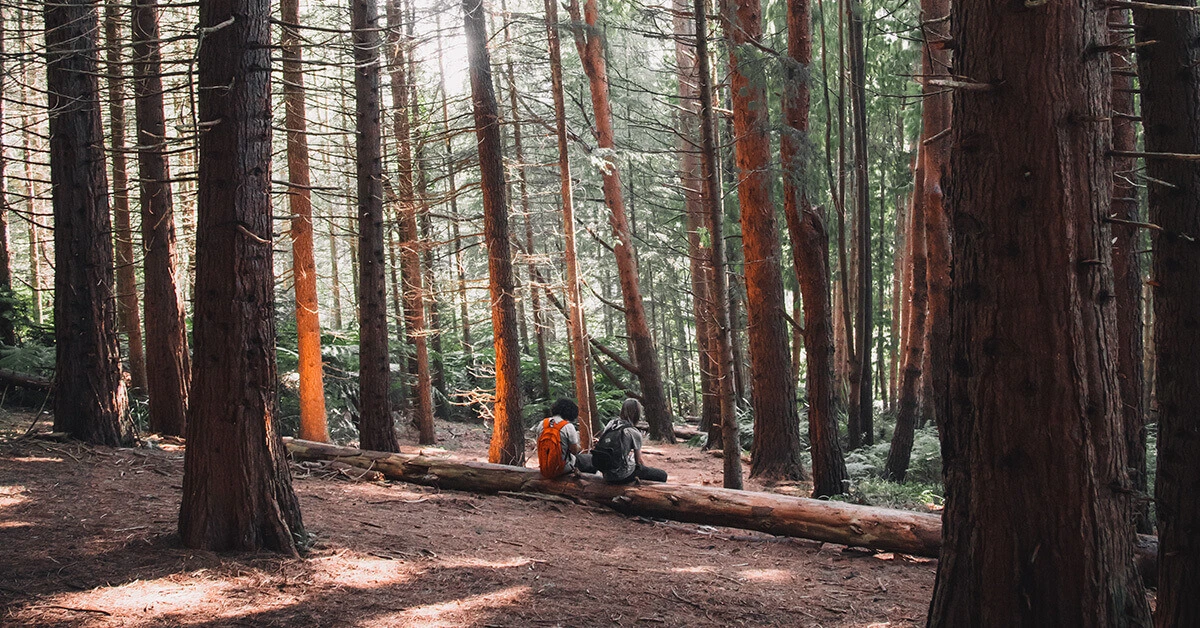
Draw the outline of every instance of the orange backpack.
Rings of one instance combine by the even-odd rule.
[[[566,465],[563,453],[561,429],[570,422],[563,420],[554,425],[550,424],[551,419],[547,418],[543,422],[542,430],[537,441],[537,452],[540,471],[543,477],[550,479],[556,478],[564,473]]]

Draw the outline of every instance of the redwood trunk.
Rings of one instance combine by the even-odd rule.
[[[1200,162],[1157,157],[1153,153],[1200,153],[1200,53],[1195,46],[1200,34],[1200,18],[1194,12],[1139,8],[1134,10],[1145,149],[1151,153],[1146,159],[1151,222],[1163,229],[1152,233],[1153,262],[1154,350],[1157,354],[1158,462],[1155,491],[1160,542],[1160,578],[1156,619],[1161,628],[1200,624],[1200,486],[1200,425],[1195,406],[1200,387],[1200,355],[1196,350],[1200,337],[1197,316],[1200,311],[1200,292],[1195,289],[1200,276],[1200,251],[1196,251],[1195,234],[1200,233]],[[1172,0],[1166,4],[1191,8],[1195,5]]]
[[[5,169],[7,164],[7,157],[4,152],[3,138],[0,136],[0,342],[11,346],[17,343],[13,315],[12,299],[13,299],[9,244],[8,239],[8,218],[9,208],[7,194],[7,182]],[[0,76],[6,76],[4,65],[4,48],[5,26],[0,19]],[[3,107],[4,91],[0,83],[0,119],[3,119]]]
[[[790,0],[787,5],[788,53],[793,62],[786,77],[783,106],[786,126],[781,141],[781,154],[784,171],[784,211],[792,247],[794,269],[803,299],[804,324],[803,339],[808,359],[807,384],[809,437],[813,469],[813,498],[844,493],[848,476],[838,437],[837,419],[834,411],[832,319],[828,257],[828,236],[821,211],[812,207],[803,189],[808,164],[800,152],[808,132],[810,95],[806,77],[800,75],[810,68],[812,54],[811,11],[808,0]]]
[[[754,434],[751,475],[771,480],[799,480],[804,476],[800,458],[799,418],[791,375],[791,363],[780,262],[781,248],[775,207],[771,197],[769,122],[766,79],[753,46],[762,36],[761,9],[759,0],[734,0],[729,6],[725,31],[729,46],[738,197],[740,208],[747,294],[748,332],[752,387],[751,398],[754,414]]]
[[[177,279],[177,257],[173,197],[166,139],[157,0],[135,0],[132,11],[136,114],[138,129],[138,149],[145,287],[144,295],[150,417],[151,431],[175,435],[184,435],[188,407],[191,372],[187,342],[184,303]]]
[[[983,0],[962,0],[953,5],[952,39],[957,45],[951,74],[967,85],[953,93],[948,200],[954,219],[950,305],[952,366],[942,438],[946,495],[942,548],[929,619],[929,626],[1146,626],[1150,620],[1145,594],[1133,563],[1132,494],[1128,486],[1116,358],[1116,323],[1109,229],[1102,222],[1109,210],[1112,179],[1110,156],[1111,76],[1108,56],[1093,47],[1106,39],[1106,12],[1084,2],[1032,4],[1021,10]]]
[[[103,145],[96,51],[98,24],[96,4],[88,0],[65,0],[44,5],[47,58],[47,89],[49,98],[50,162],[54,220],[55,262],[55,292],[56,392],[54,403],[54,428],[85,442],[115,446],[132,444],[134,437],[120,362],[115,303],[113,297],[113,248]]]
[[[518,329],[515,302],[514,278],[510,249],[498,107],[493,87],[482,0],[463,0],[463,6],[474,114],[484,205],[485,241],[488,248],[490,288],[495,357],[495,403],[493,411],[493,431],[488,460],[497,463],[522,465],[525,459],[523,426],[521,412]]]
[[[854,360],[851,368],[856,369],[851,377],[850,424],[857,424],[862,437],[862,443],[869,446],[875,443],[873,412],[872,344],[874,317],[871,286],[872,282],[870,203],[868,192],[868,174],[865,54],[863,5],[859,0],[844,0],[850,23],[851,97],[854,117],[853,134],[854,147],[856,230],[855,263],[852,267],[858,281],[852,285],[857,289]]]
[[[299,0],[280,0],[282,28],[283,86],[289,181],[288,198],[291,221],[292,256],[298,348],[298,363],[300,410],[299,436],[308,440],[327,441],[329,437],[324,392],[316,266],[314,256],[311,186],[307,130],[302,42],[299,27]]]
[[[671,416],[664,390],[657,354],[646,316],[639,285],[637,262],[634,253],[629,221],[626,214],[619,171],[614,157],[606,154],[602,174],[604,198],[616,242],[613,248],[617,263],[628,336],[631,344],[651,439],[675,443]],[[579,55],[589,82],[598,148],[611,152],[616,151],[606,63],[603,50],[604,40],[599,24],[599,8],[596,0],[586,0],[582,19],[586,24],[586,34],[582,25],[576,27],[575,34]],[[573,21],[580,22],[577,1],[571,3]]]
[[[351,13],[355,65],[356,139],[358,239],[359,360],[359,431],[362,447],[382,451],[398,451],[389,395],[390,387],[384,241],[380,108],[380,42],[376,0],[353,0]]]
[[[277,425],[271,190],[270,6],[267,0],[231,0],[200,3],[199,24],[205,35],[199,54],[199,120],[212,122],[199,137],[199,182],[194,333],[196,362],[187,429],[187,442],[179,532],[184,546],[215,551],[270,549],[294,556],[306,536]]]

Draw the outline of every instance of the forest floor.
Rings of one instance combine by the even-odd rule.
[[[442,491],[408,484],[355,480],[355,473],[324,467],[292,467],[306,526],[316,541],[303,560],[268,554],[221,554],[180,548],[176,531],[183,467],[182,447],[157,438],[135,449],[94,447],[23,437],[34,416],[0,410],[0,626],[467,626],[486,627],[565,626],[815,626],[894,627],[923,625],[935,571],[934,561],[730,529],[631,518],[603,509],[536,499]],[[668,469],[674,482],[720,485],[721,459],[686,445],[646,446],[648,463]],[[438,423],[439,447],[426,453],[472,460],[486,460],[486,433],[482,426]],[[802,492],[803,486],[771,487],[786,492]]]

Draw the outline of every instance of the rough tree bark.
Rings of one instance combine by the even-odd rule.
[[[356,141],[359,278],[358,296],[360,341],[359,406],[359,440],[364,448],[382,451],[398,451],[389,395],[390,387],[384,242],[380,109],[380,35],[376,0],[352,0],[351,14],[355,61]]]
[[[143,251],[147,373],[151,430],[165,434],[184,435],[189,399],[191,368],[187,342],[184,303],[177,279],[177,263],[173,195],[166,140],[166,124],[164,110],[157,0],[135,0],[132,10],[136,116],[138,129],[138,151]]]
[[[1160,543],[1160,576],[1156,621],[1161,628],[1200,624],[1200,502],[1200,428],[1194,403],[1200,390],[1200,355],[1196,350],[1200,335],[1196,314],[1200,311],[1200,293],[1194,288],[1200,276],[1200,255],[1194,239],[1200,231],[1200,164],[1193,156],[1200,152],[1200,50],[1195,46],[1200,34],[1200,21],[1192,3],[1173,0],[1165,3],[1185,10],[1134,7],[1135,36],[1138,43],[1138,77],[1142,91],[1141,100],[1151,222],[1163,230],[1152,232],[1154,350],[1157,355],[1158,458],[1155,492]],[[1191,160],[1161,156],[1162,152],[1193,155]]]
[[[300,413],[300,438],[323,442],[329,440],[324,391],[316,265],[314,255],[312,208],[302,43],[300,31],[299,0],[280,0],[281,43],[289,183],[288,200],[291,219],[292,261],[295,301],[295,316],[297,328]]]
[[[789,0],[787,7],[788,42],[788,60],[783,102],[785,127],[781,140],[781,155],[784,172],[784,212],[792,245],[794,270],[803,299],[804,325],[802,334],[808,358],[807,385],[809,438],[813,469],[813,498],[844,493],[848,476],[838,436],[837,418],[833,406],[834,393],[833,384],[832,307],[829,294],[828,236],[821,210],[812,207],[804,189],[810,103],[808,79],[812,55],[811,10],[809,0]]]
[[[44,5],[47,58],[47,91],[49,100],[50,160],[54,220],[55,264],[55,289],[56,393],[54,401],[54,429],[86,442],[109,445],[129,445],[134,439],[120,360],[113,289],[113,248],[104,155],[97,59],[99,21],[95,2],[87,0],[65,0]]]
[[[4,151],[3,137],[0,137],[0,300],[0,327],[0,343],[12,346],[17,342],[15,328],[12,317],[12,306],[6,301],[12,297],[12,279],[10,261],[10,252],[8,240],[8,216],[9,208],[7,194],[7,182],[5,169],[7,164],[7,157]],[[4,51],[5,25],[0,19],[0,76],[5,78]],[[0,78],[0,119],[3,119],[3,98],[5,94],[3,79]]]
[[[147,394],[147,367],[142,334],[130,209],[127,167],[125,85],[121,48],[123,43],[120,20],[120,5],[116,2],[109,1],[104,3],[105,72],[108,85],[109,111],[109,131],[111,148],[113,233],[116,263],[116,297],[119,328],[128,337],[128,356],[131,391],[139,395]]]
[[[581,19],[577,0],[572,0],[569,6],[572,16],[576,46],[589,82],[597,144],[602,153],[596,154],[605,162],[602,169],[603,192],[615,241],[613,250],[617,263],[627,331],[633,351],[632,360],[637,366],[636,374],[640,383],[651,439],[675,443],[671,416],[664,389],[657,354],[647,319],[639,285],[637,262],[634,252],[629,220],[626,215],[620,176],[615,157],[615,141],[603,36],[599,24],[599,8],[596,0],[586,0]]]
[[[862,436],[862,444],[874,445],[873,385],[871,351],[874,317],[871,287],[872,281],[870,223],[870,202],[868,192],[868,158],[864,27],[863,6],[859,0],[844,0],[849,20],[849,45],[851,68],[851,97],[853,108],[854,173],[856,221],[855,235],[857,239],[855,268],[857,281],[854,286],[857,290],[854,353],[855,360],[852,366],[857,371],[851,376],[850,423],[857,424]]]
[[[804,474],[800,458],[799,417],[790,373],[791,365],[780,262],[781,248],[775,209],[771,194],[766,63],[754,46],[762,36],[761,7],[758,0],[736,0],[729,3],[725,20],[725,31],[730,53],[729,60],[735,142],[735,152],[747,292],[748,336],[752,380],[751,401],[754,412],[754,436],[751,475],[768,479],[802,479]]]
[[[305,533],[276,419],[277,408],[272,250],[271,190],[270,5],[267,0],[216,0],[200,4],[199,23],[203,39],[199,52],[199,119],[207,125],[199,140],[199,182],[194,332],[196,365],[189,413],[179,532],[184,546],[215,551],[269,549],[295,556]]]
[[[495,463],[522,465],[525,459],[524,444],[524,431],[521,414],[518,332],[514,293],[514,277],[511,258],[499,122],[499,111],[493,87],[482,0],[463,0],[464,21],[467,43],[474,116],[479,158],[484,205],[485,239],[489,256],[489,281],[495,353],[495,403],[493,411],[493,431],[488,460]]]
[[[1095,47],[1106,39],[1106,11],[1087,2],[1033,3],[1020,10],[985,0],[962,0],[953,5],[951,27],[955,48],[948,202],[955,227],[952,256],[950,378],[946,424],[941,427],[946,493],[942,548],[929,619],[929,626],[1145,626],[1150,622],[1146,598],[1133,561],[1135,539],[1116,369],[1116,321],[1108,228],[1102,222],[1109,209],[1112,178],[1110,155],[1111,78],[1109,56]]]

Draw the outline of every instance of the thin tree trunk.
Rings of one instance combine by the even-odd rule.
[[[380,41],[376,0],[353,0],[351,12],[355,66],[356,140],[358,239],[358,290],[360,367],[359,382],[359,425],[360,441],[363,448],[379,451],[398,451],[389,395],[390,381],[384,247],[384,232],[380,108]]]
[[[329,439],[325,404],[321,350],[317,276],[314,255],[311,191],[302,48],[300,31],[299,0],[280,0],[282,28],[283,85],[289,180],[288,198],[291,217],[292,254],[298,348],[299,397],[300,401],[300,438],[324,442]]]
[[[11,302],[13,298],[9,243],[8,238],[8,216],[9,210],[6,173],[7,159],[2,133],[0,133],[0,343],[12,346],[17,342]],[[0,18],[0,77],[7,76],[4,64],[4,41],[6,34],[6,29],[2,18]],[[3,119],[3,103],[5,92],[2,78],[0,78],[0,119]]]
[[[1200,163],[1154,156],[1154,153],[1200,153],[1200,53],[1195,46],[1200,34],[1200,17],[1191,11],[1135,8],[1134,15],[1145,149],[1151,154],[1145,159],[1151,222],[1163,228],[1152,232],[1152,278],[1156,395],[1158,414],[1158,451],[1155,493],[1160,541],[1159,580],[1156,622],[1160,628],[1188,626],[1200,624],[1200,546],[1197,542],[1197,529],[1200,525],[1200,439],[1195,404],[1200,385],[1200,356],[1195,352],[1200,335],[1196,322],[1200,296],[1194,286],[1200,275],[1200,256],[1193,238],[1200,230]],[[1174,0],[1164,4],[1190,9],[1195,5]]]
[[[588,342],[580,286],[575,236],[573,193],[567,140],[565,103],[557,6],[556,0],[544,0],[555,117],[555,129],[560,185],[560,199],[562,208],[566,273],[566,297],[569,315],[569,332],[575,389],[580,414],[578,422],[581,440],[590,450],[592,430],[600,426],[594,408],[596,403],[592,386]]]
[[[485,237],[489,254],[489,270],[495,357],[495,379],[496,389],[493,431],[488,461],[495,463],[521,465],[525,462],[524,437],[521,410],[518,334],[514,293],[514,282],[508,230],[508,218],[499,123],[499,111],[493,87],[482,0],[463,0],[463,6],[474,114],[484,205]]]
[[[735,136],[735,150],[744,257],[752,386],[751,401],[754,412],[754,436],[751,475],[771,480],[797,480],[805,477],[800,457],[799,417],[792,383],[781,269],[779,264],[781,248],[771,189],[766,78],[761,69],[761,61],[753,58],[756,43],[762,36],[761,7],[758,0],[736,0],[728,5],[725,28],[730,54],[729,62]]]
[[[1110,151],[1111,82],[1109,56],[1094,47],[1106,39],[1106,12],[1084,3],[1051,3],[1017,10],[985,0],[961,0],[952,7],[951,32],[956,48],[951,74],[968,85],[953,92],[948,205],[954,213],[950,306],[952,363],[941,435],[946,491],[942,546],[928,626],[1147,626],[1150,618],[1145,593],[1133,563],[1135,539],[1120,408],[1109,231],[1102,221],[1108,213],[1112,182]]]
[[[108,85],[112,181],[112,203],[116,269],[116,299],[119,328],[128,338],[128,355],[131,392],[144,396],[147,391],[147,372],[137,288],[136,270],[130,212],[127,166],[124,69],[121,57],[122,35],[120,25],[120,6],[115,1],[105,1],[104,6],[105,71]]]
[[[53,197],[55,252],[55,320],[56,372],[53,428],[85,442],[109,445],[129,445],[135,439],[128,409],[127,392],[122,378],[113,287],[113,249],[104,156],[97,60],[98,16],[95,3],[88,0],[65,0],[44,5],[49,110],[56,114],[50,117],[50,165]]]
[[[214,551],[269,549],[295,556],[306,535],[277,424],[271,189],[270,4],[265,0],[231,0],[200,3],[199,25],[205,39],[199,51],[199,120],[212,122],[199,137],[199,182],[194,332],[196,363],[189,414],[179,531],[183,546]]]
[[[837,420],[833,410],[833,384],[832,305],[829,299],[828,237],[821,211],[812,207],[804,191],[805,176],[808,165],[800,152],[807,138],[810,103],[810,95],[806,76],[812,58],[811,9],[808,0],[788,0],[787,9],[789,71],[786,77],[783,106],[786,126],[781,141],[781,154],[784,171],[784,212],[792,245],[794,271],[803,296],[804,318],[803,338],[808,359],[807,386],[809,438],[813,468],[813,498],[845,493],[848,476],[838,437]]]
[[[874,312],[872,297],[872,278],[870,202],[868,191],[867,118],[865,88],[865,54],[863,6],[859,0],[845,0],[850,22],[851,92],[854,116],[855,202],[857,213],[856,225],[857,317],[854,331],[856,335],[853,368],[857,369],[857,376],[852,376],[850,413],[857,421],[864,445],[874,445],[872,347]]]
[[[645,404],[650,439],[675,443],[670,410],[666,398],[657,355],[641,295],[630,224],[626,214],[619,172],[615,159],[606,153],[602,170],[603,192],[616,243],[613,248],[617,263],[628,336],[633,347],[633,357],[638,369],[637,374]],[[603,51],[604,41],[599,25],[599,8],[596,0],[586,0],[581,19],[577,0],[573,0],[569,6],[574,26],[576,45],[589,82],[598,148],[610,153],[616,151],[606,63]]]
[[[333,327],[339,330],[343,329],[340,274],[338,262],[339,257],[337,229],[340,225],[336,217],[330,220],[328,237],[330,252],[330,268],[332,283],[333,309]]]

